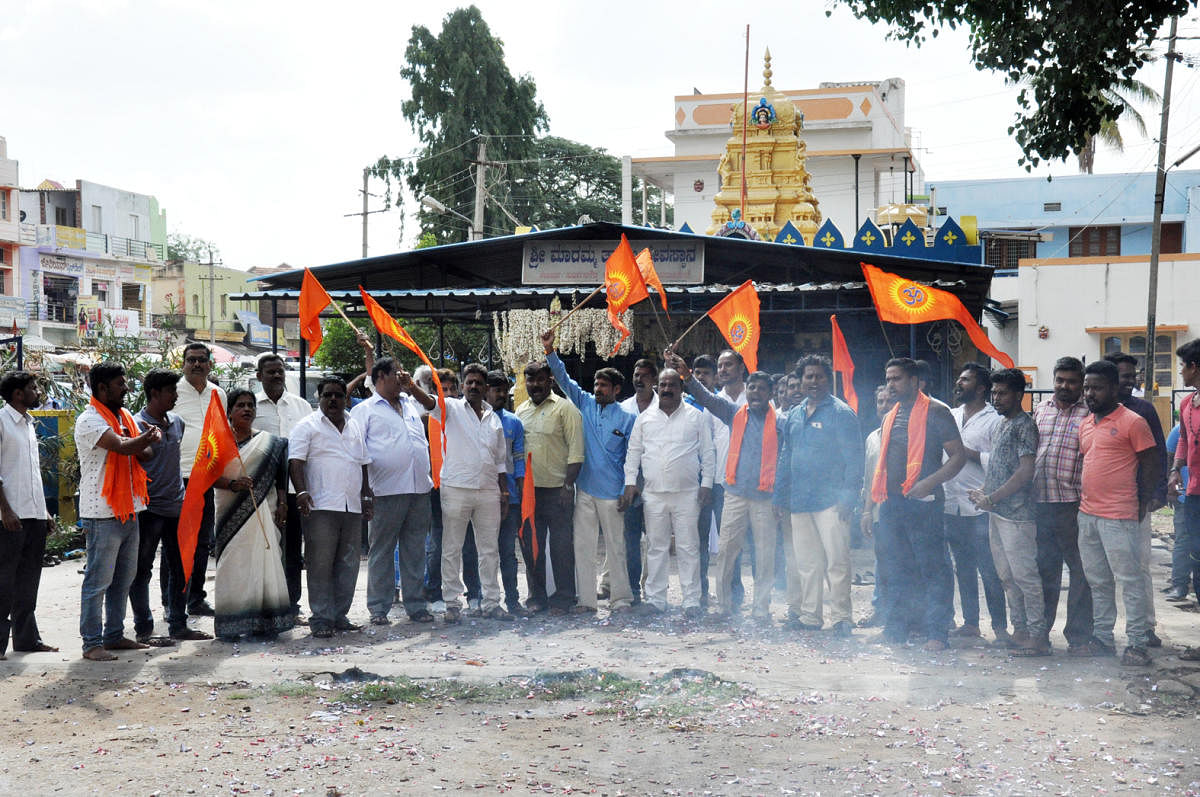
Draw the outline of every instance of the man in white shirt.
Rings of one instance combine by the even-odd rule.
[[[401,388],[401,384],[411,382],[411,376],[393,358],[385,357],[374,362],[371,372],[375,393],[354,408],[351,414],[362,426],[369,458],[368,472],[375,499],[375,514],[369,529],[367,604],[372,624],[389,625],[388,615],[395,599],[395,556],[398,544],[401,590],[405,611],[412,622],[429,622],[434,619],[428,609],[424,591],[424,555],[425,539],[431,524],[429,493],[432,488],[429,451],[422,420],[421,406]]]
[[[624,533],[627,573],[632,593],[632,605],[640,605],[643,564],[642,540],[645,530],[643,502],[640,494],[624,512]],[[622,409],[636,416],[649,409],[657,407],[658,399],[655,392],[658,376],[658,367],[653,360],[644,358],[635,362],[632,377],[633,395],[619,402]],[[598,599],[610,598],[609,578],[606,566],[601,575]]]
[[[710,503],[715,467],[715,455],[711,422],[698,410],[682,401],[683,389],[680,374],[669,368],[658,373],[658,406],[639,415],[632,432],[625,465],[625,489],[618,506],[625,510],[639,494],[643,495],[648,548],[645,592],[641,612],[660,613],[666,611],[670,544],[674,532],[684,614],[690,621],[701,618],[697,524],[699,510]],[[639,467],[644,478],[644,491],[637,487]]]
[[[42,400],[34,374],[24,371],[12,371],[0,381],[0,396],[6,404],[0,411],[0,521],[4,527],[0,534],[0,660],[4,660],[11,634],[13,649],[20,652],[56,652],[57,648],[42,642],[35,615],[42,563],[48,528],[48,515],[42,485],[40,460],[34,420],[29,413],[30,408],[39,406]]]
[[[473,526],[478,558],[482,615],[496,620],[511,620],[513,616],[500,605],[499,558],[499,530],[502,519],[509,509],[507,482],[508,449],[501,421],[486,400],[487,370],[477,362],[464,367],[462,380],[464,396],[460,398],[445,397],[445,418],[435,398],[423,391],[410,379],[401,383],[401,389],[407,391],[444,425],[445,454],[441,475],[440,497],[442,514],[441,585],[447,624],[460,622],[462,608],[459,600],[464,591],[462,572],[462,551],[468,524]]]
[[[316,638],[330,638],[333,632],[360,630],[347,619],[358,577],[360,541],[363,515],[370,521],[374,501],[367,468],[369,461],[361,425],[346,412],[347,392],[345,381],[336,377],[326,377],[317,384],[320,412],[311,414],[297,424],[289,437],[289,475],[297,490],[297,505],[303,518],[311,634]]]
[[[174,411],[184,422],[184,434],[180,447],[180,468],[186,487],[200,442],[205,417],[212,393],[218,394],[222,407],[226,404],[226,391],[208,380],[212,367],[211,352],[205,344],[193,341],[184,348],[183,380],[178,384],[176,405]],[[207,599],[205,587],[209,559],[213,543],[214,521],[214,496],[211,488],[205,493],[204,506],[193,563],[192,576],[189,585],[187,613],[192,616],[211,616],[215,613]],[[163,605],[167,605],[165,573],[169,572],[164,553],[160,565],[160,582],[164,595]]]
[[[950,634],[955,637],[978,638],[980,634],[980,620],[978,582],[982,575],[985,598],[997,643],[1008,640],[1005,595],[991,554],[988,514],[977,508],[967,495],[969,491],[982,489],[984,481],[984,463],[991,448],[992,432],[1002,418],[988,402],[992,385],[990,371],[976,363],[966,363],[955,384],[954,396],[957,406],[950,411],[960,431],[967,462],[956,476],[945,483],[944,523],[948,546],[953,556],[963,619],[963,624]]]
[[[286,370],[283,358],[273,352],[259,356],[256,375],[263,389],[256,394],[257,413],[251,427],[287,439],[298,422],[314,411],[308,401],[286,390]],[[301,595],[303,562],[302,553],[302,524],[296,502],[295,487],[289,481],[287,499],[287,517],[283,531],[283,561],[288,590],[294,613],[298,615]]]
[[[128,389],[123,365],[106,361],[91,368],[89,378],[93,397],[75,422],[74,439],[80,466],[79,495],[80,522],[86,536],[87,558],[81,590],[80,633],[83,640],[83,658],[93,661],[112,661],[118,658],[109,651],[143,649],[149,646],[124,637],[123,625],[130,586],[136,573],[139,541],[137,513],[145,510],[148,498],[146,473],[133,457],[163,439],[160,430],[155,426],[138,435],[136,421],[123,405]]]

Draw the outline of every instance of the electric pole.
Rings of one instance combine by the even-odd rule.
[[[209,273],[208,277],[200,277],[201,280],[205,280],[209,282],[209,301],[208,305],[209,331],[210,344],[215,345],[215,282],[225,278],[215,276],[215,265],[223,263],[214,260],[210,246],[207,250],[208,254],[208,263],[199,265],[208,265]]]
[[[1165,165],[1174,61],[1179,59],[1175,49],[1177,34],[1177,17],[1173,17],[1171,22],[1165,72],[1165,82],[1163,94],[1152,227],[1152,236],[1148,283],[1148,301],[1146,335],[1145,383],[1144,393],[1152,401],[1157,395],[1157,386],[1155,377],[1156,335],[1156,316],[1158,292],[1158,277],[1161,242],[1161,220],[1165,202],[1166,170]]]
[[[487,165],[486,160],[486,140],[481,136],[478,149],[478,157],[476,163],[476,176],[473,227],[471,240],[479,240],[483,238],[485,195],[484,183]]]
[[[362,211],[355,213],[344,214],[344,217],[362,216],[362,239],[361,256],[365,259],[368,255],[368,216],[372,214],[387,212],[387,209],[375,210],[373,211],[368,209],[369,193],[369,179],[371,171],[371,167],[367,167],[363,169],[363,185],[361,190],[362,196]]]

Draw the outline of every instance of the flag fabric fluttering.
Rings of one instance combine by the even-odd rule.
[[[521,524],[518,532],[520,537],[527,540],[535,563],[538,556],[538,542],[535,525],[535,518],[536,502],[532,463],[532,453],[527,453],[525,473],[522,485],[521,512]]]
[[[615,356],[621,345],[630,334],[630,330],[621,322],[620,315],[633,305],[649,296],[642,274],[627,238],[623,233],[619,245],[606,261],[605,283],[608,305],[608,317],[613,327],[623,333],[609,357]]]
[[[442,385],[433,364],[421,348],[403,327],[372,297],[359,285],[360,293],[369,316],[375,327],[380,333],[388,336],[400,343],[418,356],[423,363],[431,369],[433,382],[436,388],[438,405],[440,410],[441,417],[445,419],[445,399]],[[444,450],[445,443],[444,438],[441,444]]]
[[[180,513],[178,532],[179,549],[184,572],[184,589],[192,574],[193,560],[198,538],[198,534],[204,508],[204,496],[222,474],[228,464],[239,457],[239,452],[223,406],[217,390],[213,390],[205,416],[198,449],[193,463]]]
[[[662,307],[669,320],[670,318],[666,292],[654,266],[652,255],[649,248],[645,248],[636,255],[636,262],[646,285],[653,288],[659,293]]]
[[[832,330],[832,366],[834,371],[841,374],[842,378],[843,395],[847,403],[857,414],[858,410],[858,401],[853,382],[854,366],[846,342],[836,318],[836,314],[831,314],[830,318]]]
[[[741,355],[749,372],[757,371],[757,350],[760,337],[759,314],[760,302],[752,281],[748,280],[706,313],[716,324],[732,349]]]
[[[332,302],[331,297],[310,270],[305,268],[298,304],[300,334],[308,343],[310,357],[316,353],[324,339],[319,317],[321,312]]]
[[[947,291],[915,282],[885,271],[864,262],[860,263],[880,320],[892,323],[909,325],[938,320],[955,320],[965,328],[969,337],[978,349],[1009,368],[1015,367],[1013,360],[993,344],[959,299]]]

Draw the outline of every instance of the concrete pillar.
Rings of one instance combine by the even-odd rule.
[[[631,156],[626,155],[622,157],[621,189],[622,193],[621,210],[621,223],[627,226],[632,225],[632,167]]]

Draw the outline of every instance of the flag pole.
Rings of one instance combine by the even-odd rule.
[[[241,456],[239,451],[237,454],[237,459],[242,477],[251,478],[251,486],[248,497],[252,505],[254,504],[253,487],[253,480],[248,473],[244,461]],[[266,529],[261,517],[258,512],[258,506],[255,504],[253,513],[258,521],[266,546],[266,551],[271,549],[269,537]]]
[[[707,317],[707,312],[699,317],[695,322],[684,331],[675,342],[670,344],[668,348],[669,351],[674,352],[677,347],[684,337],[689,333],[702,321]]]
[[[650,303],[654,316],[656,322],[660,330],[664,336],[664,340],[670,345],[670,337],[661,321],[661,318],[657,312],[657,309],[652,298]]]
[[[750,25],[746,24],[746,33],[743,108],[743,120],[741,158],[741,179],[740,212],[742,220],[745,222],[747,191],[746,160],[748,120],[749,111],[748,102],[748,75],[750,35]]]
[[[605,288],[603,283],[583,300],[577,304],[564,316],[557,321],[549,328],[548,332],[553,332],[576,312],[580,309]]]

